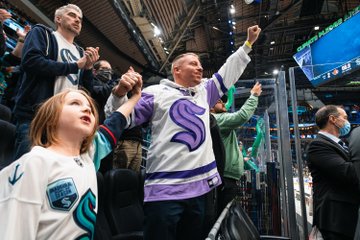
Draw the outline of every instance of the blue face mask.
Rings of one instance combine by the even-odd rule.
[[[350,125],[349,121],[345,121],[345,123],[343,127],[339,128],[340,134],[340,136],[344,136],[348,134],[349,133],[351,129],[351,125]]]

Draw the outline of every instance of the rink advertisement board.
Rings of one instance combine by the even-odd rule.
[[[299,50],[293,57],[311,83],[316,87],[338,78],[346,74],[360,69],[360,12],[359,14],[360,5],[342,18],[338,20],[323,30],[318,32],[318,34],[296,49]]]

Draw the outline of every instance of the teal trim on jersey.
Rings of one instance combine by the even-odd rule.
[[[112,150],[113,149],[111,144],[108,140],[105,135],[103,135],[100,131],[96,132],[95,137],[93,141],[95,152],[93,159],[96,171],[98,171],[100,167],[101,160],[107,156]]]
[[[75,239],[78,240],[92,240],[94,236],[95,227],[96,219],[96,213],[94,209],[95,209],[96,205],[96,197],[91,190],[90,188],[82,197],[77,207],[73,213],[74,220],[79,227],[86,231],[87,232]]]

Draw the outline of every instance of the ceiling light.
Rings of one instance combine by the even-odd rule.
[[[314,30],[317,30],[315,31],[319,30],[320,27],[318,26],[314,26]]]
[[[279,72],[279,70],[278,69],[274,69],[273,71],[273,75],[277,75]]]
[[[231,5],[229,10],[230,12],[230,14],[234,14],[236,12],[234,6],[235,5]]]
[[[236,28],[234,25],[233,27],[234,31]]]
[[[255,1],[253,0],[245,0],[245,3],[247,4],[251,4]]]
[[[275,41],[271,41],[270,44],[273,45],[275,44]]]
[[[211,27],[216,30],[220,30],[216,27],[215,26]]]
[[[155,37],[160,35],[161,33],[160,29],[156,26],[154,26],[154,35]]]

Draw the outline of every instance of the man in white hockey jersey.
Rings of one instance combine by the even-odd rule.
[[[229,57],[224,65],[209,79],[203,79],[203,69],[197,55],[192,53],[186,53],[179,56],[174,59],[171,70],[174,78],[174,82],[167,79],[162,80],[159,85],[154,85],[144,89],[141,98],[131,116],[131,127],[145,123],[149,123],[152,135],[146,163],[146,173],[144,191],[144,208],[145,216],[144,239],[200,239],[204,214],[204,195],[221,183],[212,148],[209,123],[209,110],[217,101],[239,78],[250,61],[248,54],[251,50],[252,45],[257,39],[261,30],[257,25],[248,28],[248,34],[246,43]],[[118,85],[114,88],[105,108],[107,114],[115,110],[122,102],[126,101],[126,91],[134,86],[140,76],[131,72],[131,70],[127,73],[133,77],[121,80]]]

